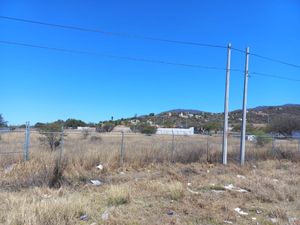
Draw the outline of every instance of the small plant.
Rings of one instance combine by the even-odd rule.
[[[90,131],[87,129],[85,129],[82,131],[83,139],[88,139],[86,138],[90,135]]]
[[[112,205],[116,206],[128,203],[130,200],[130,196],[129,187],[127,186],[121,186],[115,185],[113,186],[109,186],[111,187],[107,190],[107,194],[108,198],[107,201],[108,205]]]
[[[92,142],[98,142],[96,141],[101,142],[102,140],[102,138],[98,136],[91,136],[90,139]]]
[[[172,182],[168,184],[167,184],[166,188],[167,188],[168,195],[172,200],[176,200],[176,201],[180,199],[184,196],[184,189],[182,183],[177,181],[173,181],[175,182]]]
[[[62,136],[61,129],[62,131],[61,124],[55,122],[54,123],[46,124],[41,127],[40,127],[39,131],[43,136],[39,138],[40,142],[43,144],[48,144],[52,152],[53,151],[60,145],[60,144],[62,140]]]
[[[253,134],[255,135],[256,143],[258,146],[262,147],[271,142],[272,138],[273,137],[268,136],[265,132],[261,131],[254,131]]]

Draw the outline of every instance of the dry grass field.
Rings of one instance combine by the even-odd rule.
[[[220,164],[221,138],[200,136],[186,137],[176,137],[172,145],[172,137],[160,136],[126,135],[124,141],[124,165],[120,165],[120,150],[121,136],[117,134],[91,134],[86,137],[79,133],[65,133],[61,164],[57,163],[61,148],[51,152],[48,146],[41,143],[39,133],[31,132],[30,159],[24,163],[21,154],[0,154],[0,224],[20,225],[65,224],[142,224],[291,224],[300,225],[300,155],[297,142],[284,140],[276,141],[274,149],[269,142],[263,147],[247,142],[247,164],[243,167],[238,165],[239,138],[231,137],[229,144],[229,163],[226,167]],[[23,150],[24,132],[1,134],[0,152],[17,152]],[[92,185],[91,180],[101,180],[101,186]],[[98,164],[103,165],[103,169],[97,169]]]

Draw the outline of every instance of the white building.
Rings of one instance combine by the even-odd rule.
[[[96,128],[94,127],[79,127],[81,126],[77,127],[77,130],[82,131],[86,131],[95,132],[96,130]]]
[[[163,135],[174,135],[172,134],[177,135],[194,135],[194,127],[192,127],[187,129],[177,128],[158,128],[156,132],[156,134]]]

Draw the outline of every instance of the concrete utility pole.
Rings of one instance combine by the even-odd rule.
[[[227,151],[228,133],[228,110],[229,92],[230,74],[231,55],[231,43],[228,44],[227,53],[227,57],[226,76],[225,93],[224,112],[224,118],[223,137],[223,142],[222,147],[223,157],[222,161],[225,166],[227,163]]]
[[[246,50],[246,54],[245,71],[244,84],[243,103],[243,110],[242,127],[241,132],[240,151],[240,161],[241,165],[244,165],[245,159],[245,145],[246,127],[246,121],[247,107],[247,103],[248,85],[248,81],[249,73],[248,69],[249,65],[249,47],[247,47]]]

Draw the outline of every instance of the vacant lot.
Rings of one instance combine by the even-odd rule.
[[[300,224],[300,166],[296,143],[286,142],[276,143],[276,150],[272,149],[272,143],[268,143],[263,147],[248,142],[248,163],[242,168],[237,163],[238,139],[231,139],[229,151],[230,164],[226,167],[218,163],[220,156],[220,138],[210,137],[175,137],[174,143],[171,137],[144,136],[138,135],[124,136],[124,165],[120,164],[120,135],[107,135],[91,134],[86,137],[80,134],[69,134],[65,136],[61,163],[58,163],[61,146],[51,152],[47,143],[41,143],[40,134],[34,132],[31,137],[30,161],[23,162],[20,155],[1,155],[0,179],[0,224],[10,224],[14,225],[25,224],[35,225],[42,224],[164,224]],[[13,135],[1,135],[1,150],[19,151],[19,144],[22,152],[23,133]],[[98,180],[100,185],[93,185],[91,180]],[[100,163],[104,168],[96,168]]]

